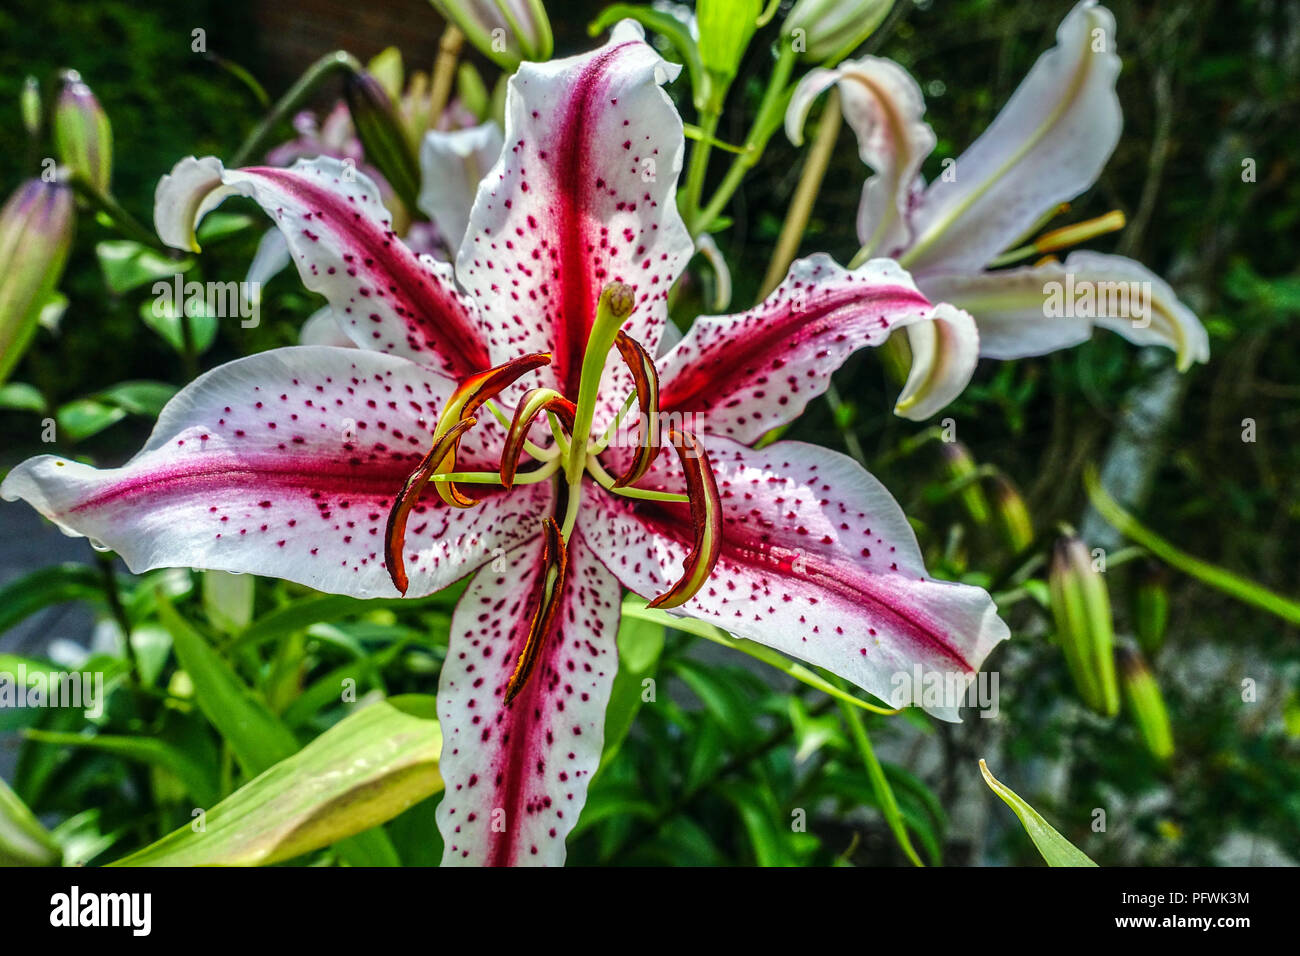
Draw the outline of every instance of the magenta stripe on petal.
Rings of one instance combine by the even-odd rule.
[[[594,558],[579,534],[570,538],[567,583],[552,632],[546,636],[529,681],[510,704],[504,704],[504,693],[528,634],[537,599],[534,583],[541,570],[541,538],[508,552],[501,566],[481,569],[462,598],[453,617],[451,639],[438,690],[439,717],[444,740],[440,766],[446,793],[436,812],[444,841],[444,865],[561,865],[565,858],[565,839],[577,821],[602,752],[605,710],[617,665],[616,637],[621,609],[618,581]]]

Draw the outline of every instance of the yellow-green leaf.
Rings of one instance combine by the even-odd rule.
[[[1055,867],[1096,867],[1096,863],[1062,836],[1036,811],[1013,791],[995,778],[982,758],[979,762],[981,772],[989,787],[1014,811],[1037,848],[1048,864]]]
[[[264,866],[306,854],[380,825],[443,788],[438,766],[442,741],[433,696],[407,695],[376,702],[344,719],[294,755],[276,764],[206,813],[199,831],[194,824],[182,827],[156,843],[113,864],[120,866]]]

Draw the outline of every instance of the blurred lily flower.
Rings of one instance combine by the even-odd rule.
[[[80,174],[99,191],[107,193],[110,185],[112,166],[112,134],[110,121],[95,96],[76,71],[68,70],[62,73],[63,83],[54,108],[53,129],[56,147],[62,164]]]
[[[1028,266],[998,268],[1122,226],[1123,218],[1116,213],[1033,241],[1033,237],[1064,203],[1092,186],[1118,142],[1123,120],[1114,85],[1120,69],[1113,14],[1093,0],[1082,0],[1059,25],[1056,47],[1042,55],[991,125],[957,160],[947,160],[940,178],[926,186],[919,169],[936,144],[919,84],[897,62],[869,56],[831,70],[812,70],[797,87],[786,116],[787,135],[798,145],[811,102],[831,84],[838,84],[844,116],[857,134],[861,157],[874,172],[864,187],[858,220],[861,255],[889,255],[913,272],[921,289],[937,301],[949,301],[973,313],[979,326],[981,355],[1003,359],[1038,355],[1087,341],[1095,325],[1110,329],[1139,345],[1162,345],[1175,351],[1180,371],[1209,358],[1208,333],[1164,281],[1138,262],[1125,257],[1077,250],[1062,263],[1052,259]],[[922,329],[908,333],[914,351]]]
[[[75,229],[75,204],[69,186],[33,179],[19,187],[0,210],[0,385],[4,382],[20,358],[38,325],[42,311],[49,301],[62,274]]]
[[[850,458],[809,444],[777,441],[758,451],[751,443],[799,415],[849,355],[915,323],[955,325],[969,352],[929,397],[939,402],[962,389],[975,362],[971,317],[924,299],[898,264],[881,259],[847,271],[823,255],[796,262],[774,295],[744,314],[704,317],[660,359],[669,290],[695,251],[674,199],[684,146],[682,119],[660,86],[678,73],[626,20],[591,54],[522,67],[508,87],[504,149],[478,190],[454,266],[413,252],[395,236],[374,182],[325,156],[279,168],[225,169],[216,158],[183,159],[158,186],[154,222],[166,243],[191,249],[197,219],[229,195],[248,195],[274,219],[306,287],[323,295],[355,348],[276,348],[217,368],[191,383],[166,406],[146,447],[122,468],[101,470],[52,456],[33,458],[9,472],[0,496],[27,501],[66,530],[113,547],[133,570],[180,565],[273,575],[325,591],[364,597],[429,594],[472,574],[454,615],[438,696],[445,795],[437,812],[448,864],[560,864],[601,755],[606,708],[616,668],[622,586],[672,614],[702,619],[832,671],[883,699],[893,698],[898,672],[971,676],[1008,631],[984,589],[930,579],[908,520],[885,488]],[[924,702],[937,717],[956,719],[956,705]],[[658,176],[643,177],[640,156],[658,157]],[[624,431],[622,415],[635,405],[642,417]]]

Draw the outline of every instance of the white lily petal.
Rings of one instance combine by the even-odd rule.
[[[426,134],[421,146],[420,158],[422,185],[418,201],[418,207],[432,219],[451,250],[457,249],[464,237],[478,184],[499,158],[503,142],[503,131],[493,120],[475,127],[452,131],[431,130]]]
[[[957,160],[951,175],[932,182],[913,218],[915,238],[900,260],[912,271],[972,272],[981,269],[1034,226],[1051,207],[1074,198],[1093,184],[1117,144],[1123,119],[1115,85],[1121,64],[1116,49],[1114,16],[1091,0],[1083,0],[1067,16],[1057,31],[1057,46],[1042,55],[988,129]]]
[[[1066,261],[972,275],[940,274],[917,279],[927,296],[948,300],[974,314],[979,330],[981,355],[1004,360],[1038,355],[1079,344],[1090,337],[1094,325],[1108,328],[1138,345],[1159,345],[1176,351],[1179,370],[1184,371],[1194,363],[1209,360],[1208,334],[1194,313],[1180,301],[1170,286],[1140,263],[1121,256],[1077,250]]]

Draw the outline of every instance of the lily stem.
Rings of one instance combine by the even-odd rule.
[[[857,710],[842,701],[837,701],[840,711],[863,761],[880,805],[881,810],[900,847],[915,866],[921,867],[925,865],[912,845],[897,801],[869,739],[861,716]],[[840,678],[832,676],[833,682],[843,690],[844,685]]]
[[[153,232],[142,224],[123,207],[111,194],[100,189],[79,173],[73,173],[68,180],[68,185],[79,195],[93,206],[111,218],[122,234],[133,240],[162,252],[172,258],[179,258],[178,252],[165,245]]]
[[[814,141],[808,153],[794,194],[759,294],[759,300],[764,299],[778,286],[796,256],[824,178],[842,125],[839,89],[834,87],[827,99]]]
[[[696,236],[717,219],[748,172],[757,162],[771,137],[780,126],[789,97],[788,83],[798,56],[791,43],[785,43],[774,67],[770,81],[742,153],[735,157],[729,170],[706,206],[691,224],[692,235]]]
[[[692,236],[698,234],[701,211],[699,207],[712,146],[721,114],[717,108],[707,108],[700,113],[698,129],[699,137],[692,145],[690,162],[684,190],[681,199],[681,211],[690,228]]]
[[[323,82],[337,72],[358,73],[364,68],[356,58],[346,51],[338,50],[323,56],[310,66],[276,103],[268,114],[256,125],[230,159],[230,165],[236,167],[243,166],[254,156],[263,150],[279,124],[304,103]]]
[[[438,55],[435,62],[431,83],[429,121],[429,129],[436,129],[449,101],[459,59],[465,38],[464,34],[455,23],[449,23],[440,38]]]

